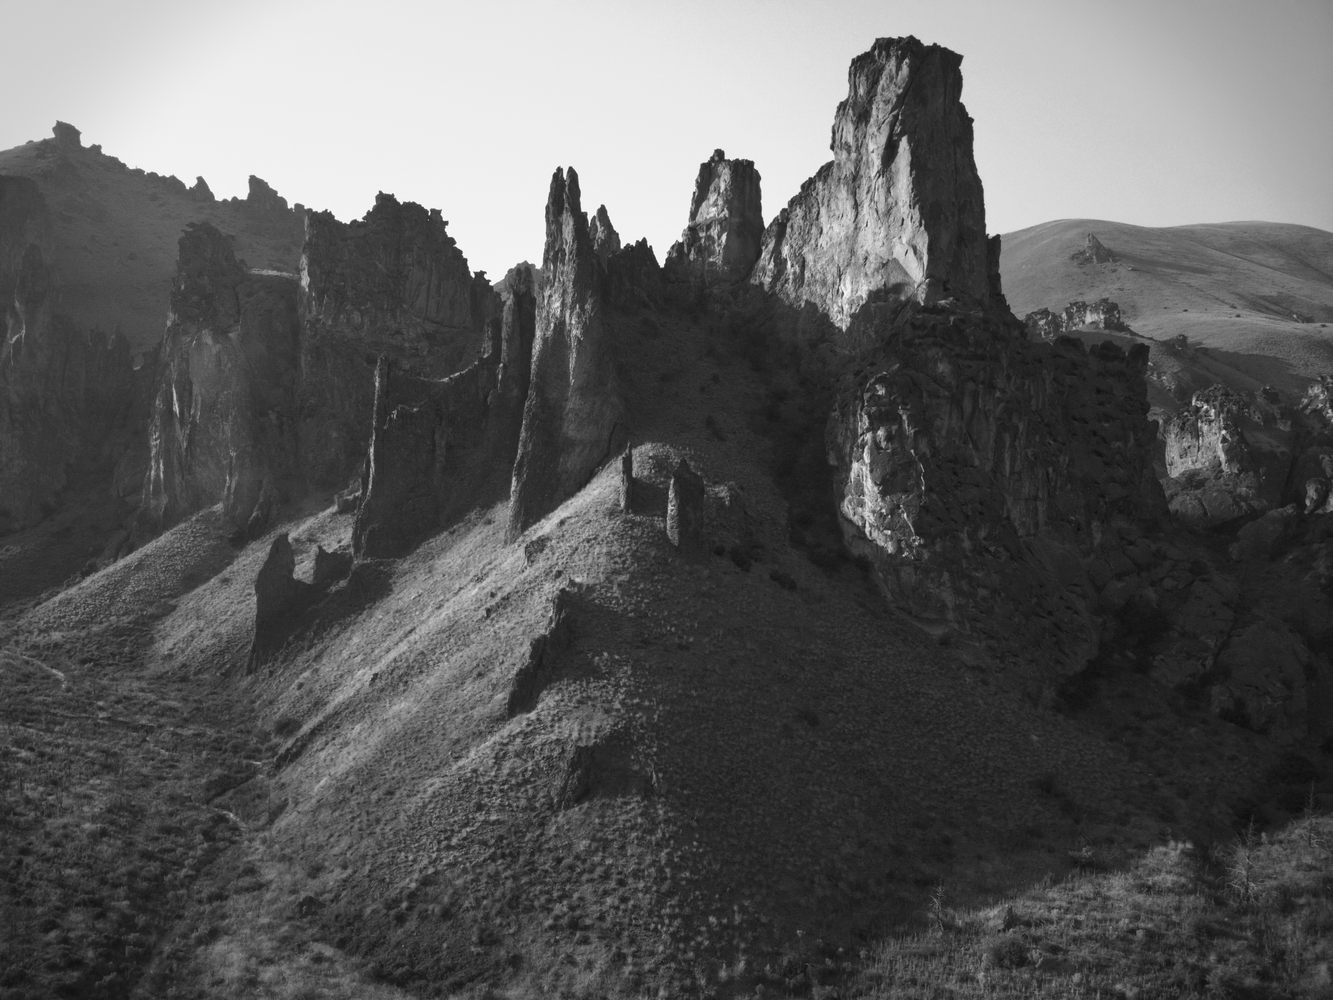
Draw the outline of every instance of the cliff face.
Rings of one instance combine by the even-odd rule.
[[[809,301],[844,331],[857,309],[876,291],[926,304],[949,298],[976,304],[989,300],[989,272],[982,186],[972,156],[972,123],[961,102],[960,55],[909,39],[882,39],[850,64],[848,97],[837,107],[831,143],[834,159],[809,180],[766,229],[752,281],[798,308]]]
[[[263,493],[271,498],[290,486],[297,471],[297,426],[294,391],[298,374],[299,336],[296,281],[289,277],[248,273],[236,260],[227,237],[209,225],[190,227],[179,241],[179,258],[150,425],[150,463],[141,515],[148,530],[161,530],[199,509],[222,500],[232,525],[243,528],[257,512],[264,521]]]
[[[353,533],[353,550],[360,556],[377,557],[401,555],[422,538],[472,507],[501,498],[508,488],[519,438],[534,335],[535,307],[530,275],[519,276],[506,290],[502,322],[484,357],[459,373],[437,381],[399,372],[385,355],[376,367],[374,414],[363,489]]]
[[[672,246],[667,258],[667,270],[688,272],[707,285],[740,281],[748,278],[759,255],[764,232],[759,174],[751,160],[727,159],[720,148],[700,166],[692,198],[688,224],[680,241]]]
[[[544,281],[537,313],[531,377],[512,482],[509,533],[514,538],[582,487],[596,467],[616,450],[616,432],[624,411],[613,351],[613,329],[606,316],[607,271],[593,244],[586,215],[581,208],[577,174],[571,167],[567,174],[558,168],[552,178],[546,211],[546,238],[542,269]],[[634,247],[609,257],[611,266],[622,257],[635,255]]]
[[[116,457],[102,454],[102,445],[127,419],[133,399],[134,372],[128,345],[118,333],[109,338],[100,331],[84,332],[58,310],[58,290],[37,243],[27,244],[8,282],[4,341],[0,348],[0,534],[35,524],[52,508],[74,462],[90,468],[114,463]]]
[[[303,464],[311,482],[325,485],[342,484],[360,461],[368,444],[367,421],[374,400],[374,359],[382,353],[421,377],[436,378],[460,371],[480,354],[500,317],[501,301],[481,272],[474,276],[438,212],[382,194],[363,220],[344,225],[327,213],[311,213],[302,261],[301,417]]]

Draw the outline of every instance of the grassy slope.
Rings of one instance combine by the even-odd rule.
[[[334,593],[278,658],[251,676],[244,669],[254,606],[251,585],[268,545],[257,542],[158,621],[136,669],[161,690],[206,690],[247,732],[279,733],[265,771],[208,806],[236,817],[243,839],[192,881],[183,916],[157,944],[146,995],[196,990],[219,996],[357,995],[367,981],[456,992],[479,980],[500,981],[512,995],[629,995],[704,983],[726,994],[781,983],[792,949],[845,959],[919,914],[931,887],[943,881],[960,904],[979,905],[1075,866],[1068,853],[1090,842],[1111,862],[1129,858],[1181,829],[1206,838],[1223,836],[1232,818],[1227,801],[1259,777],[1267,758],[1259,739],[1202,715],[1179,717],[1140,678],[1124,686],[1108,716],[1070,718],[1037,706],[976,648],[943,647],[891,613],[855,566],[818,570],[787,543],[786,507],[770,473],[773,445],[764,432],[765,377],[720,349],[714,333],[680,324],[634,344],[631,389],[642,404],[637,465],[646,500],[632,515],[618,513],[615,477],[607,471],[514,546],[502,545],[505,505],[481,511],[400,561],[367,565]],[[748,573],[721,557],[688,564],[667,546],[661,517],[667,470],[682,452],[709,478],[741,484],[765,555]],[[532,713],[507,720],[504,696],[556,588],[575,588],[575,646]],[[26,627],[67,630],[103,615],[119,564],[27,615]],[[346,547],[350,520],[326,512],[290,526],[303,574],[317,545]],[[556,801],[576,745],[599,746],[593,796],[569,808]],[[791,574],[795,591],[769,578],[775,568]]]
[[[299,268],[302,237],[299,225],[286,218],[279,222],[255,217],[230,204],[196,202],[156,180],[125,168],[118,160],[86,148],[65,153],[50,139],[0,151],[0,173],[31,177],[37,181],[49,206],[52,228],[49,245],[43,248],[61,292],[60,307],[85,328],[97,326],[108,332],[118,324],[136,352],[150,348],[161,339],[165,325],[170,285],[175,270],[178,238],[188,222],[209,222],[236,238],[236,251],[252,267],[294,272]]]
[[[1299,391],[1319,374],[1333,371],[1333,270],[1333,234],[1307,227],[1261,222],[1244,222],[1153,229],[1097,220],[1078,219],[1049,222],[1004,236],[1001,269],[1006,296],[1019,317],[1042,306],[1058,310],[1071,300],[1108,297],[1119,303],[1127,323],[1142,336],[1163,341],[1181,334],[1207,348],[1206,375],[1247,387],[1265,383],[1287,391]],[[1090,231],[1119,259],[1115,263],[1079,265],[1069,258],[1082,247]],[[1154,360],[1173,368],[1179,361],[1156,349]]]

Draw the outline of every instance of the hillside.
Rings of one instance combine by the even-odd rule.
[[[1163,381],[1172,379],[1184,364],[1184,380],[1197,389],[1215,379],[1246,389],[1266,384],[1294,394],[1333,368],[1333,234],[1307,227],[1263,222],[1241,222],[1153,229],[1100,220],[1076,219],[1054,221],[1004,235],[1001,268],[1005,295],[1017,316],[1043,307],[1058,310],[1071,301],[1110,298],[1119,304],[1126,323],[1140,336],[1163,342],[1184,335],[1190,344],[1207,350],[1196,366],[1169,351],[1155,348],[1153,360],[1163,366]],[[1084,249],[1088,233],[1094,234],[1116,260],[1081,263],[1073,257]]]
[[[250,198],[215,201],[206,188],[189,188],[179,179],[132,168],[95,146],[82,147],[77,131],[66,125],[58,138],[35,141],[0,152],[0,174],[34,179],[46,203],[49,228],[41,242],[61,295],[58,308],[84,328],[99,327],[108,333],[118,325],[136,354],[160,342],[166,322],[168,293],[176,262],[176,241],[189,222],[209,222],[235,237],[236,252],[252,267],[296,273],[304,232],[301,205],[292,209],[261,181],[252,178]]]
[[[1163,490],[1149,390],[1171,402],[1209,364],[1241,378],[1221,348],[1094,331],[1034,339],[1001,293],[1001,242],[987,236],[958,53],[910,38],[880,38],[853,60],[833,125],[833,156],[764,228],[757,166],[718,150],[701,163],[682,238],[664,257],[616,233],[606,206],[588,212],[574,167],[551,173],[541,267],[520,263],[498,284],[470,270],[440,211],[382,194],[360,222],[307,214],[300,277],[241,260],[224,222],[175,233],[170,313],[133,461],[115,474],[139,509],[69,584],[38,595],[40,560],[112,515],[66,489],[31,505],[47,548],[7,535],[0,638],[0,1000],[432,997],[477,1000],[906,996],[1317,996],[1328,981],[1329,810],[1333,792],[1333,381],[1318,384],[1256,474],[1246,429],[1263,420],[1226,400],[1178,428],[1174,458],[1191,493]],[[21,459],[36,468],[51,418],[36,406],[29,369],[58,384],[66,367],[48,345],[85,348],[52,313],[40,254],[24,247],[15,273],[5,401]],[[105,165],[58,128],[45,184],[94,184]],[[275,202],[257,186],[231,222],[272,212]],[[1087,265],[1137,278],[1149,265],[1140,255]],[[1189,289],[1221,294],[1196,261]],[[1186,522],[1183,495],[1209,516]]]

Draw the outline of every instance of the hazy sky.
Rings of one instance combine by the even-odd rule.
[[[349,219],[363,215],[380,189],[442,210],[470,263],[497,276],[517,259],[541,260],[545,195],[554,167],[573,164],[581,177],[585,210],[604,202],[623,239],[648,238],[661,260],[683,226],[697,166],[717,147],[755,162],[762,176],[765,218],[771,218],[826,159],[834,109],[846,92],[846,66],[878,36],[912,34],[963,53],[964,101],[976,124],[976,150],[991,232],[1005,232],[1061,217],[1092,217],[1154,226],[1257,218],[1333,229],[1333,0],[980,2],[823,0],[819,2],[467,2],[246,0],[0,0],[8,44],[0,65],[0,149],[48,135],[58,117],[127,163],[191,181],[201,173],[218,196],[244,195],[249,173],[265,177],[283,196]]]

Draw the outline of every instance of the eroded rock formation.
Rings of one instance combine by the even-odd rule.
[[[1125,325],[1118,304],[1106,297],[1091,303],[1078,300],[1072,302],[1059,314],[1043,308],[1027,314],[1023,320],[1032,339],[1054,340],[1057,336],[1081,329],[1097,329],[1115,332],[1128,332],[1129,328]]]
[[[798,308],[810,302],[844,331],[858,308],[877,292],[927,305],[947,298],[978,305],[989,300],[990,274],[982,188],[972,155],[972,123],[961,102],[960,55],[910,38],[877,40],[871,50],[854,59],[849,70],[849,93],[836,112],[831,147],[835,158],[817,172],[766,229],[752,281]]]
[[[1275,393],[1244,393],[1219,384],[1195,393],[1190,404],[1171,417],[1162,429],[1167,475],[1174,481],[1169,488],[1171,511],[1178,517],[1193,524],[1218,524],[1252,512],[1267,510],[1281,501],[1292,459],[1293,424],[1283,410]]]
[[[1117,258],[1102,244],[1094,234],[1088,233],[1086,237],[1085,247],[1071,255],[1071,259],[1080,265],[1115,262]]]
[[[354,549],[358,555],[374,557],[399,555],[447,520],[480,503],[500,498],[508,487],[519,440],[534,337],[535,301],[527,279],[518,279],[508,287],[501,322],[485,355],[461,372],[439,381],[397,372],[388,357],[381,357],[376,369],[374,418],[363,492],[354,527]]]
[[[473,276],[438,210],[428,210],[381,193],[363,220],[343,225],[329,213],[310,213],[302,265],[301,417],[302,464],[311,483],[341,486],[363,458],[369,437],[367,419],[374,401],[374,359],[384,353],[411,374],[436,379],[459,372],[483,352],[500,320],[502,301],[481,272]]]
[[[700,166],[690,207],[689,221],[680,241],[672,246],[667,258],[667,270],[689,273],[706,285],[742,281],[748,278],[759,255],[764,232],[759,174],[751,160],[727,159],[720,148]]]
[[[702,477],[682,458],[673,471],[669,481],[666,533],[673,546],[685,557],[698,558],[706,553],[704,526],[705,485]]]
[[[612,225],[605,205],[600,205],[593,217],[589,228],[593,249],[604,263],[611,254],[618,252],[621,248],[620,237]]]
[[[171,294],[171,311],[162,348],[158,386],[150,426],[150,465],[140,517],[147,530],[159,530],[202,508],[221,501],[233,526],[247,531],[265,492],[288,489],[297,473],[297,422],[295,386],[299,377],[300,339],[297,284],[292,277],[247,272],[236,260],[227,237],[207,224],[190,227],[180,239],[178,270]]]
[[[584,486],[593,471],[623,445],[621,421],[625,410],[613,347],[614,327],[606,315],[619,272],[625,294],[648,283],[643,271],[656,272],[656,263],[645,242],[610,256],[604,266],[594,247],[585,212],[581,210],[578,177],[572,168],[553,174],[546,210],[546,238],[542,269],[544,280],[537,316],[531,378],[512,483],[509,534],[511,540]]]

